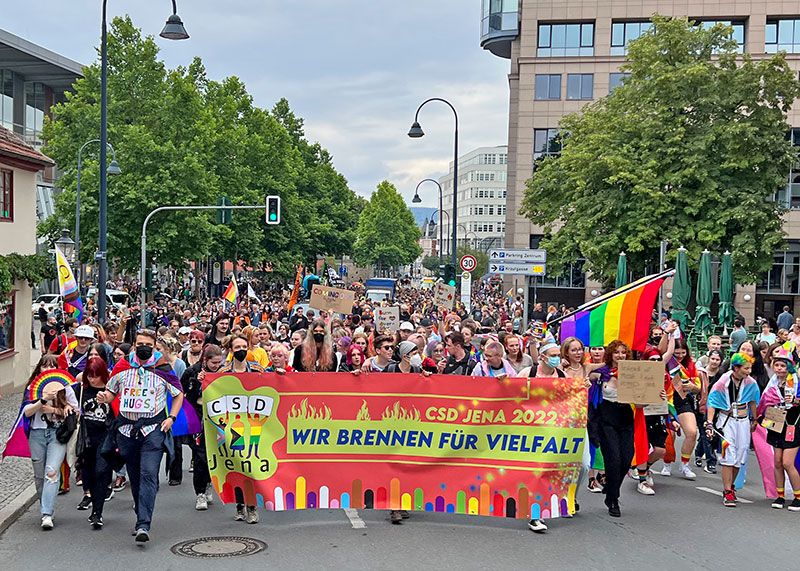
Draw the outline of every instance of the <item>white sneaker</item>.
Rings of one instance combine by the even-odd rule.
[[[650,487],[654,486],[654,484],[653,475],[651,470],[648,470],[646,477],[646,482]]]
[[[208,506],[209,505],[213,504],[214,498],[214,493],[213,488],[211,484],[208,484],[206,488],[205,494],[207,502]]]
[[[44,515],[41,519],[41,528],[44,530],[52,530],[54,526],[53,520],[52,516],[48,515]]]
[[[530,519],[528,526],[531,531],[538,533],[543,533],[547,531],[548,527],[539,519]]]
[[[645,481],[640,481],[637,487],[637,491],[642,494],[650,496],[655,495],[654,489]]]
[[[195,509],[199,511],[206,510],[208,509],[208,502],[205,493],[197,494],[196,503]]]
[[[660,473],[663,476],[670,477],[672,474],[672,464],[665,463]]]
[[[692,471],[687,463],[682,462],[681,465],[680,472],[683,477],[690,480],[696,480],[696,474]]]
[[[628,472],[628,477],[634,480],[638,480],[639,478],[637,469],[633,468],[630,468]]]

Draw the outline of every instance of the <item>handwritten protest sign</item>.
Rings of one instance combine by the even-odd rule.
[[[355,292],[350,290],[341,289],[318,285],[313,285],[309,306],[315,309],[323,311],[331,311],[344,314],[351,314],[355,298]]]
[[[393,307],[379,307],[375,308],[374,313],[376,326],[376,330],[381,333],[394,333],[399,329],[400,319],[399,307],[395,306]]]
[[[623,360],[618,363],[618,400],[622,403],[662,405],[664,402],[660,394],[664,387],[664,363],[659,361],[641,361]]]
[[[443,306],[449,309],[453,307],[456,297],[456,288],[442,283],[436,283],[433,290],[434,295],[434,299],[437,306]]]

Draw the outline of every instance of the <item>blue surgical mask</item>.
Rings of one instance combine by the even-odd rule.
[[[552,368],[558,368],[561,364],[561,357],[559,356],[549,356],[551,357],[547,357],[547,364]]]

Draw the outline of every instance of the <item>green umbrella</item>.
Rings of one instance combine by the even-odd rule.
[[[696,296],[695,330],[705,336],[709,334],[713,329],[713,324],[710,307],[713,298],[711,278],[711,255],[708,250],[704,250],[701,255],[698,277]]]
[[[615,290],[624,286],[628,283],[627,276],[627,260],[625,252],[621,252],[619,255],[616,277]]]
[[[672,299],[672,318],[677,321],[684,332],[688,331],[688,327],[691,317],[688,311],[688,307],[691,293],[691,285],[688,266],[687,255],[687,250],[681,246],[678,251],[675,267],[675,275],[673,280]]]
[[[733,297],[734,289],[731,253],[726,251],[723,255],[721,264],[719,288],[719,313],[718,318],[719,324],[727,328],[732,328],[736,312],[733,303]]]

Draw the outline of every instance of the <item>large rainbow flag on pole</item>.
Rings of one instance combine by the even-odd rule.
[[[83,307],[78,286],[71,269],[67,260],[57,245],[55,245],[57,271],[60,293],[63,299],[63,311],[65,315],[77,319],[79,323],[82,321],[83,313]]]
[[[647,276],[623,287],[603,295],[581,306],[576,310],[556,320],[549,322],[548,327],[560,322],[560,337],[562,341],[569,337],[575,337],[581,340],[587,347],[604,346],[616,339],[622,340],[634,351],[644,351],[648,339],[652,313],[660,289],[667,278],[674,274],[674,270],[669,270],[658,274]]]

